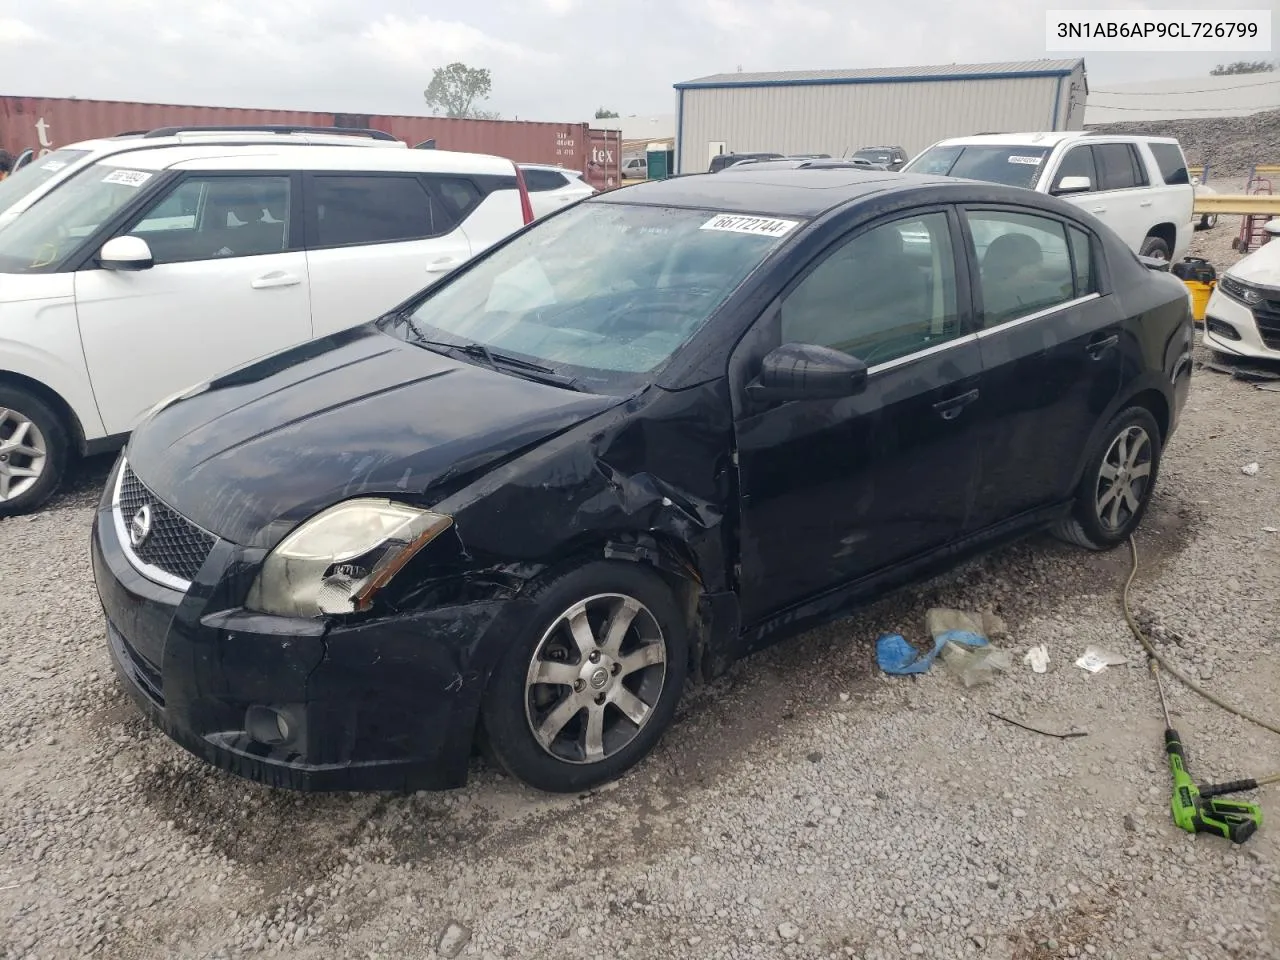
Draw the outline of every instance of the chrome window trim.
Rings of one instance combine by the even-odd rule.
[[[1095,292],[1060,304],[1055,305],[974,333],[967,334],[901,357],[868,367],[868,376],[891,370],[958,346],[979,341],[986,336],[1057,313],[1063,310],[1100,298],[1101,294]]]
[[[133,550],[126,525],[120,507],[120,497],[124,475],[129,466],[122,456],[113,490],[112,501],[112,518],[118,541],[122,551],[132,566],[146,578],[169,588],[185,593],[191,588],[191,582],[183,580],[155,566],[142,561]]]
[[[1023,324],[1034,321],[1093,300],[1101,298],[1101,294],[1095,292],[1024,315],[978,331],[976,336],[981,339],[998,332],[1004,331]]]
[[[977,342],[977,334],[970,333],[894,359],[868,367],[868,376],[872,376],[882,372],[889,371],[960,345]]]

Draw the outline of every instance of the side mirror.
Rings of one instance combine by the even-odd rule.
[[[835,349],[811,344],[785,343],[764,356],[759,377],[747,386],[748,397],[760,401],[776,401],[843,398],[858,394],[866,387],[867,367],[863,361]]]
[[[1280,236],[1280,217],[1269,220],[1264,226],[1264,230],[1273,237]]]
[[[120,271],[139,271],[149,269],[154,265],[152,251],[144,239],[132,236],[119,236],[107,241],[100,250],[98,261],[104,269]]]
[[[1053,191],[1053,195],[1059,195],[1072,193],[1085,192],[1092,190],[1092,183],[1090,178],[1085,176],[1067,176],[1062,178],[1058,185]]]

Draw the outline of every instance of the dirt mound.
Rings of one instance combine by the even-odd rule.
[[[1238,177],[1246,176],[1254,163],[1280,163],[1280,109],[1242,117],[1144,121],[1098,124],[1086,128],[1097,133],[1118,133],[1177,137],[1190,164],[1208,164],[1210,183],[1223,176]]]

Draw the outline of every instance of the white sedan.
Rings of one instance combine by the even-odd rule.
[[[581,171],[549,165],[519,164],[528,190],[535,218],[540,218],[561,208],[598,192],[595,188],[586,182]]]

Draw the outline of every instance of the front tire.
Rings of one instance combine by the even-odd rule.
[[[58,415],[38,396],[22,388],[0,385],[0,517],[21,514],[41,506],[57,488],[66,469],[69,447],[66,429]]]
[[[1171,258],[1171,252],[1167,243],[1162,239],[1156,236],[1147,236],[1140,249],[1140,255],[1167,261]]]
[[[1079,546],[1096,551],[1108,550],[1124,542],[1142,521],[1155,488],[1162,451],[1159,427],[1150,411],[1143,407],[1130,407],[1116,416],[1108,425],[1099,448],[1090,459],[1080,484],[1071,517],[1054,529],[1055,536]]]
[[[671,590],[655,572],[630,562],[593,562],[552,577],[532,589],[536,612],[515,639],[491,679],[480,711],[489,752],[508,773],[536,789],[558,793],[584,791],[619,777],[651,751],[671,722],[688,671],[688,629]]]

